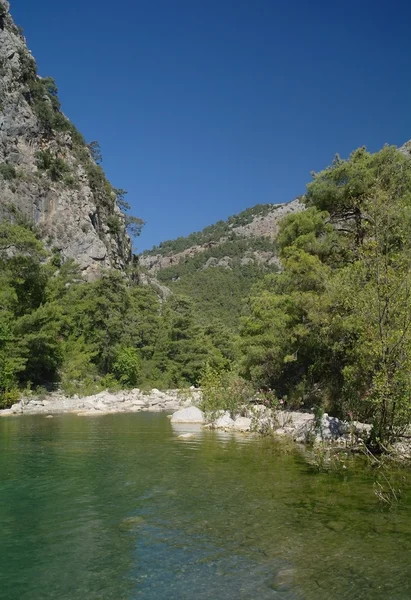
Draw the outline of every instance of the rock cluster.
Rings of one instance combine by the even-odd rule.
[[[171,390],[164,392],[154,389],[147,393],[135,388],[134,390],[111,393],[106,390],[95,395],[81,398],[77,396],[67,397],[60,393],[53,393],[41,398],[24,398],[9,409],[0,411],[0,416],[9,416],[27,414],[50,414],[73,413],[84,416],[96,416],[113,413],[149,411],[153,412],[174,411],[187,405],[191,405],[192,400],[183,398],[178,390]],[[193,391],[191,396],[195,399],[198,392]]]
[[[201,429],[214,429],[229,432],[271,434],[288,437],[299,443],[316,442],[346,443],[354,438],[365,438],[370,434],[371,425],[356,422],[348,423],[325,414],[318,423],[313,414],[308,412],[273,411],[262,405],[244,406],[239,415],[232,415],[227,411],[219,411],[211,418],[198,408],[201,398],[201,391],[193,388],[188,394],[177,390],[160,391],[155,388],[149,392],[134,389],[113,393],[106,391],[87,397],[68,397],[58,392],[35,398],[24,398],[9,409],[0,411],[0,416],[32,415],[39,414],[47,416],[55,414],[72,413],[82,416],[98,416],[116,413],[132,413],[144,411],[157,412],[173,412],[170,416],[171,424],[180,434],[193,433],[192,428],[198,433]]]
[[[233,416],[227,411],[219,411],[211,420],[206,418],[205,414],[197,408],[191,407],[180,410],[173,414],[170,422],[182,424],[200,423],[205,428],[237,432],[254,432],[263,434],[272,433],[279,436],[288,436],[298,443],[317,442],[335,442],[344,444],[354,438],[367,437],[371,429],[370,425],[357,422],[349,423],[342,421],[335,417],[324,414],[319,422],[315,418],[312,413],[283,411],[273,411],[262,405],[255,405],[248,408],[244,407],[242,415]]]

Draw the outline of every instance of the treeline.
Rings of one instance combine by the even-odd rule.
[[[197,383],[204,363],[209,362],[223,369],[235,358],[232,340],[225,327],[216,322],[210,325],[200,327],[190,299],[174,296],[162,304],[150,288],[141,286],[112,270],[93,283],[87,283],[82,279],[77,266],[71,262],[60,264],[58,253],[48,256],[34,230],[24,224],[0,224],[0,403],[4,408],[17,399],[21,390],[41,387],[49,389],[59,386],[67,393],[87,394],[109,387],[139,386],[176,387]]]
[[[270,387],[291,406],[316,406],[345,418],[367,420],[374,423],[374,445],[379,448],[403,433],[410,422],[411,410],[411,161],[393,147],[387,147],[375,154],[370,154],[364,149],[357,149],[346,162],[337,156],[331,167],[317,174],[307,188],[306,211],[286,217],[282,222],[277,242],[283,268],[281,273],[269,277],[255,288],[248,302],[248,314],[242,318],[241,333],[242,373],[257,385]]]

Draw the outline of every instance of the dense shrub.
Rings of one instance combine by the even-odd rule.
[[[113,366],[113,372],[115,376],[122,385],[129,387],[135,386],[139,383],[141,367],[140,366],[140,361],[139,354],[136,348],[132,347],[121,347],[117,349],[115,359]]]
[[[2,178],[5,180],[10,180],[15,179],[17,175],[16,170],[14,166],[6,163],[1,163],[0,166],[0,178]]]
[[[238,376],[235,372],[216,368],[207,363],[202,372],[200,380],[200,385],[202,393],[201,409],[205,412],[206,416],[209,421],[214,421],[221,411],[229,411],[232,417],[235,417],[243,408],[249,404],[253,396],[253,389],[249,382]]]
[[[54,155],[50,150],[45,150],[43,151],[39,151],[36,156],[36,160],[38,169],[42,170],[47,172],[53,181],[57,181],[61,179],[70,170],[68,166],[62,158]]]

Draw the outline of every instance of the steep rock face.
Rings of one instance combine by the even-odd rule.
[[[76,259],[88,280],[94,278],[102,268],[114,267],[123,270],[132,258],[131,243],[125,228],[125,218],[118,206],[116,192],[106,179],[102,170],[93,159],[92,153],[81,135],[61,111],[54,82],[51,78],[43,79],[37,75],[36,64],[27,47],[25,40],[11,18],[7,0],[0,0],[0,218],[7,219],[25,218],[35,223],[47,246],[60,254],[63,260]]]

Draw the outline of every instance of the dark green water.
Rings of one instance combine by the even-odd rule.
[[[298,452],[288,452],[270,440],[237,438],[209,432],[199,434],[196,440],[179,440],[165,415],[138,414],[85,418],[73,416],[0,419],[0,598],[6,600],[89,600],[294,599],[409,600],[411,596],[411,499],[408,473],[403,481],[403,501],[393,510],[382,510],[373,495],[373,472],[348,468],[346,474],[315,474]]]

